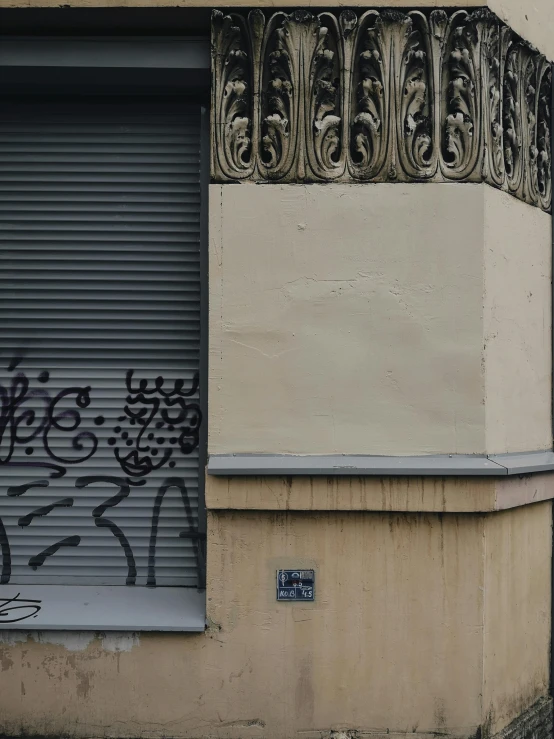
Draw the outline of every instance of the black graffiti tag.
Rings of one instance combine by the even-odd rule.
[[[129,495],[131,485],[144,485],[146,480],[140,480],[136,482],[127,479],[111,476],[85,476],[77,479],[75,484],[77,488],[84,488],[91,484],[100,483],[104,483],[117,486],[119,489],[117,493],[109,498],[93,510],[92,515],[94,517],[96,526],[102,528],[109,528],[118,540],[124,552],[126,558],[128,570],[126,581],[126,585],[135,585],[137,573],[135,559],[131,547],[127,538],[121,529],[112,521],[104,517],[104,513],[108,509],[116,506]]]
[[[73,454],[61,456],[61,452],[50,443],[50,434],[52,430],[66,434],[70,434],[77,430],[81,424],[80,410],[87,408],[91,404],[90,387],[72,387],[62,390],[53,398],[44,387],[30,388],[30,382],[25,372],[19,371],[12,379],[9,387],[0,384],[0,466],[35,468],[43,468],[51,470],[50,477],[59,478],[66,474],[68,465],[75,465],[88,460],[97,451],[98,441],[92,431],[80,431],[71,438],[70,444]],[[25,454],[30,457],[34,454],[37,442],[50,461],[30,459],[16,461],[12,458],[17,447],[24,448]],[[50,378],[48,371],[42,371],[37,378],[38,383],[46,385]],[[72,396],[76,407],[62,410],[58,408]],[[14,359],[8,368],[11,372],[16,368],[18,361]],[[36,404],[43,407],[41,411],[36,410]]]
[[[147,586],[152,587],[156,586],[156,550],[159,519],[162,505],[165,495],[171,487],[178,489],[182,500],[189,528],[186,532],[181,532],[180,538],[191,538],[196,560],[198,566],[200,553],[199,544],[199,539],[206,536],[199,534],[195,521],[186,486],[183,478],[169,478],[160,486],[154,502],[152,514],[150,539],[148,553],[148,567]]]
[[[145,477],[153,471],[161,468],[166,465],[170,468],[174,468],[176,463],[172,456],[177,449],[183,455],[191,454],[198,446],[202,416],[199,403],[192,399],[199,391],[199,376],[197,372],[193,377],[190,388],[184,391],[184,379],[175,380],[167,389],[164,377],[158,376],[150,387],[147,379],[140,379],[137,385],[133,382],[134,370],[129,370],[126,375],[127,398],[123,416],[118,417],[118,424],[114,429],[114,433],[119,435],[120,443],[129,449],[120,450],[115,435],[107,441],[114,449],[115,458],[125,474],[131,477]],[[137,429],[136,435],[122,427],[123,422]]]
[[[0,598],[0,624],[16,623],[32,617],[36,617],[41,609],[42,600],[36,600],[21,598],[19,592],[13,598]]]
[[[127,423],[138,432],[130,439],[129,432],[117,426],[114,430],[131,450],[120,450],[114,437],[107,441],[114,448],[114,456],[126,476],[90,475],[79,477],[74,484],[78,490],[94,484],[114,485],[118,490],[91,511],[95,527],[109,529],[121,546],[127,565],[126,585],[136,585],[137,569],[135,557],[125,532],[105,514],[128,497],[133,486],[144,485],[147,474],[164,466],[175,468],[174,453],[191,454],[198,446],[202,415],[196,398],[199,388],[198,372],[186,391],[183,379],[168,383],[160,376],[150,385],[144,378],[135,383],[133,370],[126,373],[126,406],[118,421]],[[91,405],[91,387],[68,387],[52,397],[45,387],[50,379],[49,371],[41,371],[35,379],[42,387],[33,388],[26,374],[19,370],[11,379],[9,386],[0,385],[0,466],[15,466],[50,470],[50,479],[38,479],[9,486],[7,497],[19,497],[36,488],[49,488],[51,479],[65,477],[68,465],[77,465],[90,459],[98,449],[98,439],[91,430],[82,430],[81,411]],[[203,563],[205,559],[205,534],[200,534],[184,480],[180,477],[168,477],[159,487],[153,503],[148,550],[147,586],[156,586],[156,556],[160,513],[166,493],[172,488],[178,489],[183,505],[188,527],[178,537],[191,540],[202,586]],[[13,599],[6,599],[0,618],[0,622],[10,623],[34,616],[40,609],[40,602],[21,599],[19,594]],[[75,534],[59,539],[29,558],[28,566],[35,570],[44,566],[58,551],[81,545],[81,536]],[[46,517],[61,508],[71,508],[74,504],[74,497],[62,497],[50,501],[19,517],[18,523],[21,528],[32,527],[37,519]],[[12,573],[12,554],[5,526],[0,518],[0,584],[9,584]],[[13,458],[16,450],[23,446],[27,459]],[[37,445],[47,459],[32,458]],[[106,421],[101,415],[93,420],[98,427]],[[13,373],[20,360],[13,360],[8,369]],[[14,616],[12,621],[6,619],[13,610],[25,611]],[[60,449],[62,439],[66,439],[65,450]]]
[[[182,478],[172,477],[165,480],[160,486],[155,497],[152,510],[148,551],[147,576],[147,586],[156,587],[156,557],[159,521],[163,502],[167,492],[172,488],[178,489],[181,498],[188,527],[179,533],[179,537],[191,540],[199,574],[203,572],[206,535],[199,531],[185,482]],[[82,489],[94,484],[114,485],[118,491],[92,510],[92,516],[97,527],[109,529],[120,543],[126,559],[127,568],[126,585],[136,585],[137,571],[134,553],[124,532],[116,523],[104,516],[107,509],[115,507],[129,496],[131,486],[144,486],[145,479],[135,481],[115,476],[93,475],[78,478],[75,483],[75,488]],[[28,565],[35,570],[44,565],[48,558],[56,554],[62,548],[79,546],[82,537],[75,535],[57,541],[29,559]],[[0,518],[0,542],[2,557],[1,584],[6,584],[10,582],[11,568],[11,559],[9,542],[3,525]],[[37,509],[19,519],[19,525],[23,527],[29,526],[36,517],[46,516],[58,507],[72,507],[74,498],[66,498]],[[24,494],[20,488],[33,489],[32,483],[15,489],[18,495]],[[203,588],[203,579],[198,585]]]

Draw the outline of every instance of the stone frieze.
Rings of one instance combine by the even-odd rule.
[[[212,180],[219,182],[248,180],[272,182],[438,182],[486,182],[546,211],[551,209],[551,66],[544,57],[486,9],[445,11],[347,10],[314,14],[305,10],[269,13],[257,8],[248,13],[214,11],[212,18]]]

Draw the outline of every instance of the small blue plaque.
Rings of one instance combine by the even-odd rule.
[[[277,601],[314,601],[315,585],[315,570],[278,570],[276,586]]]

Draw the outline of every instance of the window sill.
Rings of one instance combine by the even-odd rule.
[[[195,588],[103,586],[19,585],[0,585],[0,629],[37,630],[158,631],[202,632],[205,628],[205,592],[199,592]]]

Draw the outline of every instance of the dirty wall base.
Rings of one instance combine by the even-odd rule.
[[[552,698],[543,697],[538,701],[529,709],[525,711],[502,731],[495,735],[494,739],[551,739],[553,728],[553,703]]]
[[[208,627],[205,634],[47,634],[3,633],[0,653],[3,669],[0,696],[0,731],[8,735],[92,737],[166,737],[236,739],[288,739],[295,736],[321,737],[338,730],[424,735],[438,733],[447,737],[475,737],[480,728],[495,735],[547,694],[550,616],[551,505],[547,502],[494,514],[399,514],[393,513],[220,511],[208,514]],[[316,601],[308,604],[276,603],[275,570],[292,567],[316,568]]]

